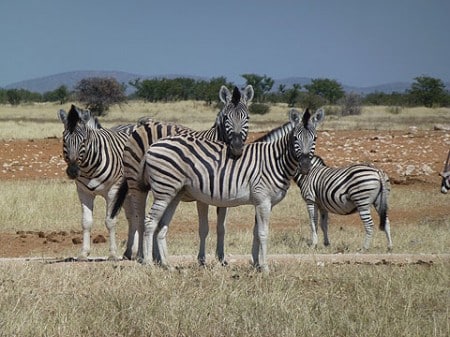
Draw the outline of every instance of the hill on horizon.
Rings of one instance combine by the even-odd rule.
[[[55,90],[62,85],[65,85],[69,90],[73,90],[77,83],[84,78],[95,77],[111,77],[116,79],[119,83],[123,83],[127,85],[126,93],[130,94],[135,90],[127,83],[137,79],[172,78],[183,77],[192,78],[196,80],[209,80],[206,78],[198,76],[170,74],[158,75],[146,75],[117,71],[72,71],[21,81],[6,85],[3,89],[24,89],[33,92],[43,93]],[[378,92],[388,93],[397,92],[402,93],[410,89],[412,83],[404,82],[395,82],[372,86],[362,87],[358,87],[346,85],[340,82],[343,88],[347,92],[353,92],[364,95],[369,93]],[[305,77],[290,77],[282,79],[274,79],[274,83],[272,91],[277,91],[280,85],[285,85],[287,90],[295,84],[299,84],[303,86],[311,82],[311,78]],[[450,82],[445,83],[447,90],[450,90]],[[239,86],[245,83],[235,83]]]

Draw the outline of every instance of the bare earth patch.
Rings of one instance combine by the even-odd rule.
[[[319,131],[316,153],[322,157],[329,166],[342,166],[357,162],[371,162],[388,173],[392,183],[401,185],[405,190],[409,188],[439,191],[440,181],[438,174],[442,169],[450,144],[450,133],[446,131],[427,131],[423,130],[403,131]],[[62,139],[52,138],[26,141],[0,141],[0,180],[57,179],[65,179],[65,164],[62,158]],[[0,257],[43,256],[61,256],[68,249],[81,242],[81,232],[42,232],[28,231],[13,233],[0,233]],[[348,263],[365,263],[370,260],[374,263],[422,263],[432,263],[437,259],[449,260],[448,255],[439,256],[431,255],[397,255],[354,254],[354,256],[334,254],[321,254],[319,262],[317,254],[292,256],[287,259],[300,262],[305,261],[321,263]],[[427,210],[429,218],[446,216],[450,211],[438,206]],[[99,229],[93,233],[94,244],[106,245],[103,231]],[[412,211],[407,214],[397,214],[392,209],[392,217],[399,216],[405,219],[415,220],[421,215]],[[276,264],[280,259],[285,260],[287,256],[271,256],[269,260]],[[276,223],[276,219],[272,219],[271,227],[282,228],[283,224]],[[235,257],[236,261],[249,260],[251,256],[245,257]],[[250,135],[250,141],[256,138],[260,135],[255,133]],[[228,261],[233,262],[233,256]],[[184,257],[178,257],[183,261]]]

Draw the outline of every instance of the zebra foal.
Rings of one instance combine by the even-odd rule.
[[[170,221],[179,202],[184,198],[200,201],[205,204],[221,207],[233,207],[246,204],[255,205],[255,223],[253,233],[252,255],[254,266],[267,271],[267,245],[269,218],[272,208],[283,199],[297,170],[306,174],[310,168],[316,137],[316,127],[324,118],[323,110],[318,110],[312,117],[308,110],[302,115],[302,121],[287,134],[272,142],[251,143],[244,146],[242,154],[239,158],[230,158],[225,143],[189,136],[169,137],[154,143],[146,153],[143,174],[144,179],[151,188],[153,196],[153,203],[150,211],[146,218],[143,245],[144,263],[152,263],[151,254],[153,250],[153,237],[157,232],[157,243],[161,257],[161,264],[167,267],[167,254],[166,235]]]
[[[67,164],[66,175],[75,181],[82,210],[82,225],[83,235],[82,246],[78,259],[86,259],[90,252],[90,238],[93,221],[94,198],[98,195],[102,196],[106,201],[106,212],[105,225],[109,232],[110,241],[109,256],[112,260],[117,258],[117,248],[115,236],[116,217],[111,215],[113,203],[122,178],[123,170],[122,160],[123,150],[130,133],[134,130],[135,125],[121,125],[111,129],[103,128],[95,117],[87,110],[82,110],[73,105],[67,114],[63,109],[58,112],[59,119],[64,124],[63,139],[63,157]]]
[[[310,221],[312,246],[316,248],[318,241],[317,228],[318,213],[320,217],[320,223],[324,236],[324,245],[329,246],[328,229],[328,212],[343,215],[358,212],[364,225],[365,231],[365,238],[362,249],[369,250],[373,232],[373,220],[369,209],[373,204],[380,217],[380,229],[386,232],[388,250],[392,250],[392,244],[389,219],[387,215],[390,186],[388,176],[381,170],[369,165],[357,164],[342,168],[335,168],[327,167],[321,157],[313,156],[311,169],[307,174],[297,173],[294,178],[306,203]]]
[[[124,255],[124,259],[131,259],[136,252],[134,244],[136,232],[138,234],[139,246],[137,250],[137,257],[142,258],[142,240],[144,228],[145,207],[149,188],[142,180],[142,171],[145,153],[152,144],[159,139],[173,135],[188,134],[208,139],[221,141],[226,144],[231,156],[236,157],[240,156],[244,144],[248,135],[248,106],[253,99],[254,91],[252,85],[247,85],[242,92],[236,86],[232,93],[227,87],[222,86],[219,91],[219,98],[224,105],[219,113],[213,126],[209,129],[201,131],[196,131],[180,125],[156,121],[149,119],[142,121],[140,126],[132,133],[125,147],[123,159],[124,169],[124,180],[120,188],[113,210],[113,215],[117,214],[127,195],[130,201],[125,207],[129,217],[129,227],[127,245]],[[208,205],[197,201],[197,207],[199,223],[200,248],[198,258],[200,264],[205,264],[205,251],[206,237],[208,233]],[[217,212],[217,232],[221,233],[225,231],[226,208],[218,207]],[[223,246],[218,245],[216,251],[217,256],[220,262],[225,263],[224,259]],[[193,201],[187,199],[184,201]]]

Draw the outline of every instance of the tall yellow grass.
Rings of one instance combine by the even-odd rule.
[[[151,117],[157,120],[167,121],[181,124],[197,130],[204,130],[212,126],[219,111],[216,107],[207,105],[203,102],[189,101],[166,103],[151,103],[139,101],[134,101],[120,105],[113,106],[106,116],[100,118],[100,122],[107,128],[117,124],[134,123],[141,117]],[[403,108],[399,114],[392,114],[388,107],[364,107],[361,115],[357,116],[338,117],[332,114],[327,114],[327,110],[332,112],[335,107],[325,107],[326,115],[325,121],[321,127],[322,130],[337,129],[353,130],[358,129],[370,129],[389,130],[404,129],[414,125],[420,129],[432,129],[435,124],[450,124],[450,108]],[[53,137],[60,137],[62,133],[62,125],[56,116],[59,109],[69,110],[71,102],[63,105],[52,103],[35,103],[16,106],[6,105],[0,105],[0,139],[33,139]],[[286,104],[276,104],[271,106],[270,112],[264,115],[250,115],[250,131],[267,131],[286,122],[289,109]]]

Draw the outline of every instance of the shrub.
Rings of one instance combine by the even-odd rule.
[[[269,112],[270,108],[268,105],[260,103],[254,103],[250,105],[249,110],[250,113],[255,114],[263,115]]]
[[[362,111],[362,101],[361,96],[355,93],[348,93],[338,101],[339,106],[340,104],[341,110],[341,114],[342,116],[353,115],[360,115]]]

